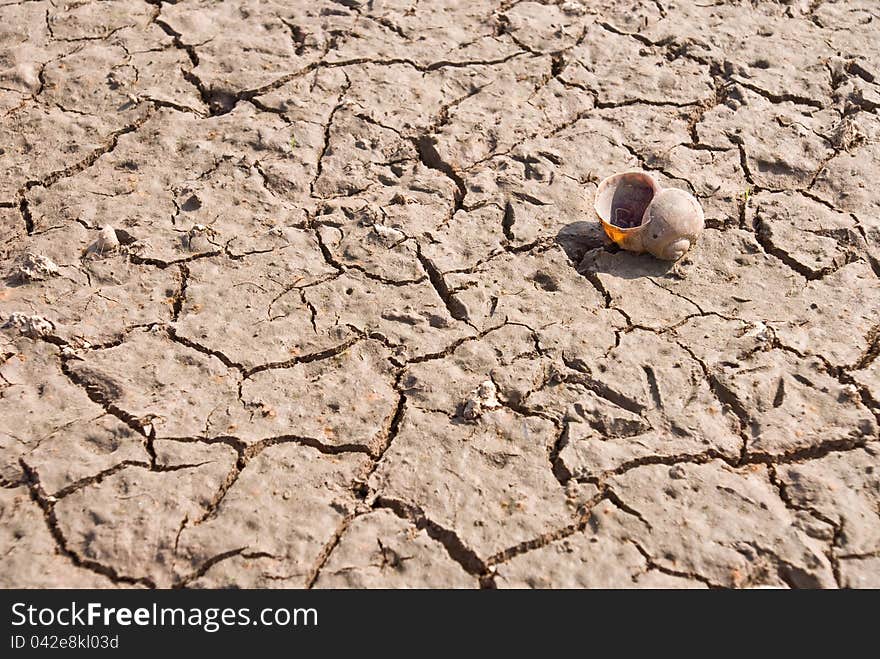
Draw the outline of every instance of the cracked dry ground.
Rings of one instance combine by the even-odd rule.
[[[585,1],[578,2],[276,1],[0,1],[0,233],[4,284],[0,291],[0,548],[3,586],[136,587],[880,587],[880,221],[880,7],[872,0],[792,2]],[[590,210],[597,179],[631,167],[651,170],[662,184],[691,190],[704,204],[708,227],[694,249],[675,265],[619,251],[606,242]],[[88,252],[104,224],[115,227],[119,248]],[[59,271],[21,267],[34,256],[49,258]]]

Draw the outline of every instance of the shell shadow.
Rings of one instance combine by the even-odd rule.
[[[563,249],[575,270],[580,274],[586,276],[598,273],[609,274],[626,279],[661,276],[665,275],[675,266],[675,262],[658,260],[649,254],[635,254],[622,250],[609,240],[599,222],[578,221],[566,225],[560,229],[555,238],[555,242]]]
[[[563,250],[572,264],[577,267],[586,254],[592,250],[605,248],[616,249],[606,236],[599,222],[578,221],[563,226],[556,235],[555,241]]]

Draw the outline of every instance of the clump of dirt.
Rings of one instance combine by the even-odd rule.
[[[45,256],[26,252],[15,266],[12,278],[22,281],[41,281],[60,274],[59,268],[52,260]]]
[[[55,327],[53,322],[39,315],[29,315],[18,312],[13,312],[8,317],[2,327],[7,328],[12,328],[19,331],[23,335],[34,339],[38,339],[50,334],[54,331]]]
[[[493,381],[487,380],[482,383],[469,394],[466,400],[463,408],[462,415],[465,419],[471,420],[475,420],[482,416],[485,411],[491,410],[499,408],[502,405],[498,399],[498,391],[497,387]]]

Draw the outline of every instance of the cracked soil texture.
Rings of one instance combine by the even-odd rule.
[[[875,0],[492,0],[178,0],[0,0],[0,554],[2,587],[437,587],[790,588],[880,587],[880,7]],[[676,264],[620,251],[605,238],[591,208],[596,183],[612,173],[637,168],[700,198],[708,226],[694,248]]]

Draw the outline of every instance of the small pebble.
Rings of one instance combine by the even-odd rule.
[[[682,465],[675,465],[669,469],[669,474],[670,478],[675,479],[684,479],[686,476],[686,471]]]
[[[92,244],[87,251],[93,253],[102,254],[116,250],[120,244],[114,228],[109,225],[105,225],[101,229],[97,239]]]
[[[57,265],[47,257],[28,252],[21,258],[16,267],[16,271],[18,278],[27,281],[35,281],[44,280],[59,274],[59,269]]]
[[[501,404],[497,397],[498,391],[497,387],[490,379],[482,383],[474,390],[469,395],[464,407],[463,414],[464,418],[471,420],[477,419],[487,410],[498,408]]]
[[[55,329],[54,323],[40,316],[34,315],[30,316],[19,312],[13,312],[9,317],[3,327],[11,327],[17,329],[25,336],[36,339],[49,334]]]

